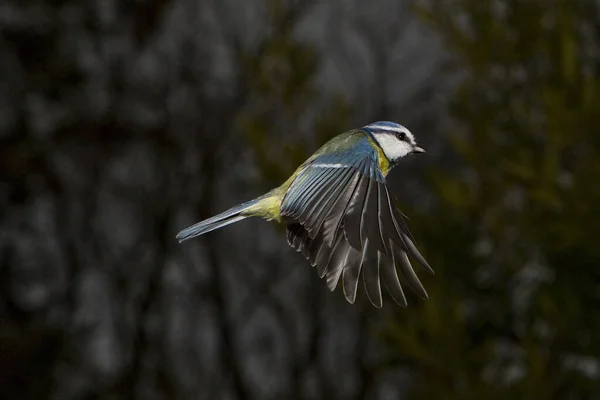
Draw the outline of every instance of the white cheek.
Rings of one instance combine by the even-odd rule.
[[[398,139],[391,135],[382,135],[377,138],[378,142],[387,158],[392,161],[396,160],[409,154],[412,150],[412,146],[406,142],[398,140]]]

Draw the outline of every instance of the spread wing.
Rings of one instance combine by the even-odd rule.
[[[399,305],[406,306],[406,299],[397,272],[397,265],[404,279],[415,292],[426,299],[427,294],[410,263],[408,255],[416,259],[424,268],[433,273],[432,269],[417,249],[402,216],[394,205],[385,183],[385,179],[378,167],[377,152],[369,145],[368,150],[365,146],[362,151],[355,151],[342,157],[320,156],[305,165],[289,188],[281,205],[281,215],[288,221],[287,232],[288,243],[307,258],[316,267],[321,278],[325,277],[330,290],[334,290],[341,278],[345,298],[351,303],[355,301],[358,283],[361,273],[369,300],[377,307],[382,307],[381,282]]]

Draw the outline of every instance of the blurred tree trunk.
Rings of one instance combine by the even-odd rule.
[[[9,2],[3,3],[0,21],[0,76],[5,77],[0,84],[0,395],[6,399],[161,398],[373,398],[386,383],[397,381],[395,373],[385,377],[376,368],[379,348],[371,332],[382,315],[361,303],[350,307],[338,293],[331,294],[305,261],[288,248],[280,229],[252,220],[179,246],[174,237],[179,229],[278,185],[307,155],[332,136],[376,118],[396,119],[402,112],[389,94],[401,92],[406,80],[395,77],[405,64],[387,55],[389,49],[402,42],[405,31],[401,26],[388,35],[403,7],[386,15],[380,26],[386,42],[367,39],[361,3],[342,1],[224,1],[166,0],[127,2]],[[332,28],[350,49],[352,65],[346,64],[327,37]],[[342,88],[335,87],[331,65],[340,66],[341,75],[349,76],[352,69],[363,81],[349,79]],[[364,87],[374,106],[347,94]],[[368,50],[354,54],[354,33]],[[365,67],[376,53],[378,65],[373,71]],[[437,58],[420,49],[429,66]],[[322,23],[336,19],[341,25]],[[402,14],[402,22],[413,18]]]

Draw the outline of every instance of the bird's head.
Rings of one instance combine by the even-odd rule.
[[[393,164],[397,162],[403,157],[412,153],[425,153],[425,150],[417,145],[413,134],[405,127],[397,123],[386,121],[378,121],[365,126],[361,129],[372,136],[376,143],[380,146],[388,160]]]

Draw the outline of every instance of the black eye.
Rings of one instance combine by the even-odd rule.
[[[405,140],[406,138],[406,134],[405,132],[402,132],[398,133],[398,138],[401,140]]]

